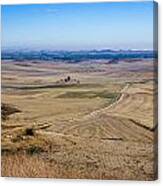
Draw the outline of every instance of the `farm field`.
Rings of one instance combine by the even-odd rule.
[[[109,64],[106,60],[96,61],[90,60],[77,63],[70,63],[62,61],[54,62],[50,61],[2,61],[2,165],[2,176],[29,177],[41,177],[66,178],[111,179],[152,180],[156,178],[157,165],[154,164],[154,160],[157,156],[155,153],[157,126],[155,107],[157,91],[157,77],[155,76],[153,59],[140,59],[139,61],[121,60],[116,64]]]

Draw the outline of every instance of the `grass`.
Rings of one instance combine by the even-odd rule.
[[[61,165],[57,163],[52,164],[44,160],[38,155],[30,155],[23,153],[18,153],[18,154],[2,156],[2,176],[7,177],[17,177],[36,178],[79,178],[84,178],[95,179],[99,178],[102,179],[104,175],[97,173],[99,172],[92,174],[88,172],[83,172],[81,169],[80,171],[73,168],[72,170],[66,169],[66,165]],[[110,175],[109,179],[114,179]],[[90,167],[89,163],[87,166]]]
[[[96,97],[103,98],[112,99],[116,100],[118,96],[119,98],[120,94],[121,93],[110,93],[107,91],[103,91],[99,92],[95,91],[69,91],[67,92],[62,94],[56,97],[59,98],[98,98]]]
[[[74,83],[70,84],[56,84],[40,85],[22,85],[24,86],[18,85],[11,85],[13,86],[7,85],[2,85],[2,88],[16,89],[21,90],[32,90],[43,89],[47,89],[62,88],[72,87],[75,88],[88,88],[101,87],[101,85],[97,84],[75,84],[77,83],[73,84]]]
[[[39,156],[33,156],[26,154],[21,153],[23,154],[18,153],[18,154],[2,156],[2,176],[9,177],[47,177],[52,177],[52,175],[56,175],[57,178],[57,172],[53,169],[50,167],[48,163],[46,163],[39,158]],[[58,176],[59,178],[59,173]]]
[[[105,99],[106,101],[104,105],[104,107],[109,105],[115,102],[120,98],[121,94],[122,93],[118,93],[114,92],[114,93],[106,91],[106,90],[102,91],[68,91],[57,96],[56,98],[71,99],[89,99],[87,98],[91,99],[98,98]]]
[[[147,87],[143,84],[137,84],[130,90],[131,96],[122,97],[122,101],[113,107],[104,109],[100,109],[117,101],[122,96],[120,92],[126,81],[135,81],[147,79],[151,79],[151,76],[141,73],[143,77],[133,71],[128,74],[127,69],[121,71],[121,64],[117,64],[116,69],[108,68],[104,65],[95,65],[94,67],[97,72],[89,73],[85,65],[81,67],[84,71],[80,71],[80,67],[55,64],[54,68],[49,64],[41,67],[49,77],[42,75],[42,71],[38,72],[28,68],[26,72],[24,65],[22,72],[15,64],[14,76],[3,73],[4,78],[11,77],[16,79],[4,79],[2,86],[10,89],[4,89],[2,96],[3,103],[10,103],[10,105],[2,105],[2,167],[2,176],[29,177],[64,178],[125,179],[133,179],[150,180],[154,177],[153,162],[153,143],[150,142],[153,140],[153,132],[147,130],[135,124],[129,119],[131,117],[135,122],[135,118],[145,118],[149,124],[152,108],[150,104],[152,101],[152,96],[144,94],[132,94],[132,92],[143,90]],[[80,80],[81,84],[55,85],[54,81],[60,79],[63,72],[71,76]],[[22,114],[14,114],[19,111],[20,109]],[[143,104],[139,109],[139,102]],[[144,64],[140,63],[137,65],[143,65],[144,70]],[[12,65],[8,70],[12,70]],[[101,69],[101,73],[97,71]],[[103,69],[107,70],[103,73]],[[51,72],[55,75],[51,76]],[[133,110],[130,115],[128,113]],[[127,111],[127,115],[123,111]],[[80,73],[76,72],[78,69]],[[149,88],[151,89],[151,83]]]

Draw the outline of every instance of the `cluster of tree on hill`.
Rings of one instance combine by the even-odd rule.
[[[55,83],[60,84],[66,84],[64,83],[69,84],[67,83],[72,84],[80,84],[80,81],[76,79],[74,79],[69,76],[65,77],[67,78],[61,79]]]

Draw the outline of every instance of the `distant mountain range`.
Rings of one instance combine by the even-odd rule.
[[[86,51],[88,50],[74,51],[58,51],[42,50],[38,51],[28,50],[2,50],[1,56],[2,60],[17,60],[21,61],[28,60],[50,60],[48,61],[54,60],[52,61],[61,60],[68,60],[71,62],[79,62],[84,60],[88,60],[95,59],[93,60],[104,59],[128,59],[150,58],[157,58],[157,53],[156,51],[146,50],[114,50],[106,49],[104,50],[92,50]]]

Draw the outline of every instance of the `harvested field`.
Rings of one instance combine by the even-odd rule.
[[[157,165],[153,162],[157,157],[155,146],[156,142],[157,126],[155,106],[157,90],[155,84],[156,80],[153,71],[153,59],[145,61],[120,61],[115,64],[108,64],[106,61],[98,63],[88,61],[72,64],[60,62],[34,62],[30,61],[22,62],[17,61],[9,62],[3,61],[2,64],[2,157],[2,176],[29,177],[66,178],[111,179],[152,180],[157,178]]]

